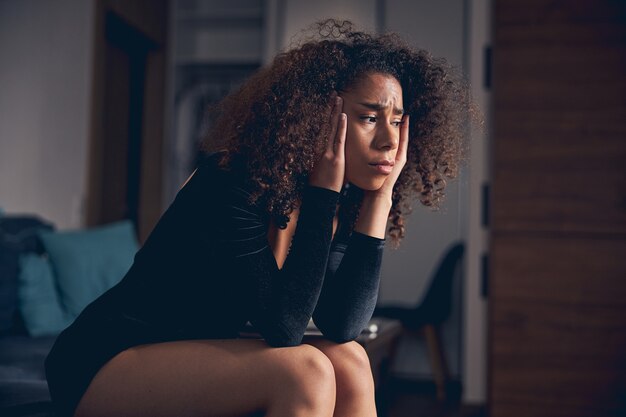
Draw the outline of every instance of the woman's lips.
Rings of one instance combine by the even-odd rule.
[[[374,164],[370,164],[370,166],[378,172],[386,175],[391,173],[393,169],[393,166],[391,165]]]

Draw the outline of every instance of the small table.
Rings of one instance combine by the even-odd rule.
[[[380,388],[387,382],[390,370],[394,360],[397,346],[400,337],[402,333],[402,325],[399,321],[395,320],[379,318],[375,318],[370,321],[370,325],[374,324],[378,327],[376,332],[365,331],[355,340],[363,346],[369,357],[376,389]]]

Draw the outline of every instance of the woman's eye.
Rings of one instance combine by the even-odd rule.
[[[376,117],[374,116],[362,116],[361,119],[369,123],[375,123],[376,121]]]
[[[402,125],[402,120],[396,120],[398,121],[393,121],[392,124],[393,126],[398,127]]]

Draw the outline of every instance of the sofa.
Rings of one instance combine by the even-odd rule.
[[[128,221],[119,222],[91,229],[60,231],[50,222],[34,215],[7,215],[0,212],[0,416],[54,416],[44,370],[44,361],[60,331],[69,325],[86,305],[121,279],[130,266],[138,246],[133,225]]]
[[[26,335],[6,335],[0,338],[0,415],[5,417],[14,416],[54,416],[51,407],[49,393],[44,371],[44,359],[52,346],[56,337],[52,336],[33,337]]]

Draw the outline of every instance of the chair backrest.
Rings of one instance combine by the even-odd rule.
[[[456,275],[457,267],[461,262],[463,258],[464,246],[463,242],[457,242],[449,248],[440,262],[432,278],[429,286],[419,306],[420,313],[423,317],[427,317],[427,321],[432,324],[438,324],[446,320],[450,316],[452,301],[452,287],[454,276]]]

